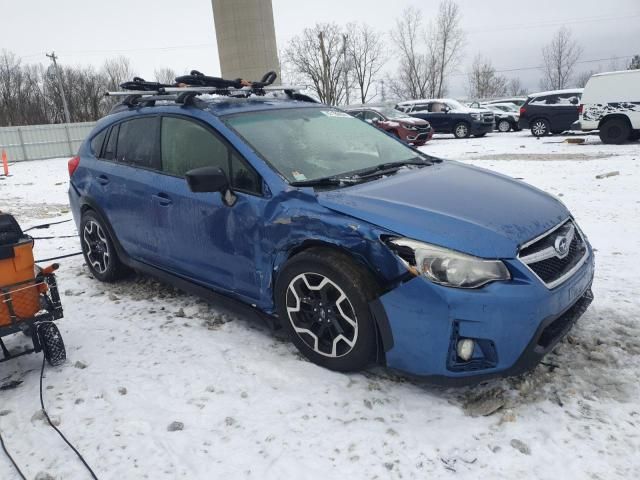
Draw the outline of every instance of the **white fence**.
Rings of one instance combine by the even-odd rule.
[[[9,162],[13,162],[61,157],[72,157],[76,154],[83,140],[90,133],[96,122],[83,122],[85,123],[56,124],[10,127],[0,127],[0,155],[2,150],[6,151]]]

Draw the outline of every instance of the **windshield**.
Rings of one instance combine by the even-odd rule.
[[[297,182],[335,176],[376,166],[385,163],[409,161],[419,154],[380,130],[344,112],[327,107],[322,108],[297,108],[235,114],[224,119],[226,124],[232,128],[248,142],[258,153],[290,182]]]
[[[466,107],[456,100],[451,99],[447,99],[449,100],[446,100],[447,105],[452,109],[457,110],[465,110],[469,107]]]

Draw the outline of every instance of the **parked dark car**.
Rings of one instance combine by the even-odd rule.
[[[465,106],[453,99],[431,99],[401,102],[397,104],[395,108],[414,117],[429,121],[433,130],[438,133],[452,133],[457,138],[466,138],[471,135],[481,137],[492,131],[494,126],[494,116],[492,112],[486,109],[476,109]]]
[[[390,107],[363,106],[348,108],[345,110],[352,115],[365,121],[393,135],[406,142],[415,146],[421,146],[431,139],[433,135],[432,128],[428,121],[410,116]]]
[[[501,132],[518,131],[520,130],[518,123],[519,121],[519,109],[515,104],[509,103],[496,103],[483,106],[494,113],[495,123],[495,129]]]
[[[533,94],[528,97],[526,102],[520,109],[519,127],[523,129],[531,129],[531,134],[538,137],[547,135],[551,133],[555,134],[563,132],[571,128],[571,125],[578,120],[579,114],[579,105],[583,90],[584,89],[573,89],[550,91]]]

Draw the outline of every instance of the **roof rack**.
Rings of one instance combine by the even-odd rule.
[[[264,96],[268,93],[283,92],[289,99],[318,103],[315,99],[298,92],[307,88],[306,86],[272,86],[278,75],[272,71],[264,75],[260,82],[250,82],[242,79],[228,80],[216,77],[209,77],[193,69],[190,75],[181,76],[176,78],[176,83],[171,85],[154,82],[148,82],[139,77],[134,77],[133,81],[121,83],[122,91],[105,92],[105,96],[120,97],[125,97],[121,104],[128,106],[152,106],[157,101],[174,101],[179,104],[188,105],[193,104],[195,97],[203,94],[224,96],[238,98],[247,98],[251,96]]]

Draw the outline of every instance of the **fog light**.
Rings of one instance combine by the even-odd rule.
[[[475,343],[472,339],[463,339],[458,341],[457,346],[457,353],[458,357],[464,361],[470,360],[473,354]]]

